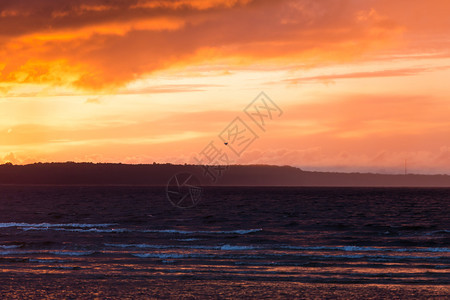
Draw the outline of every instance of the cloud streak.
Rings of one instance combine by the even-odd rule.
[[[446,70],[450,68],[450,66],[444,66],[440,67],[424,67],[408,68],[385,70],[374,71],[360,72],[355,72],[339,74],[322,75],[318,76],[302,77],[282,80],[285,82],[292,84],[297,84],[307,82],[313,82],[318,81],[327,83],[342,79],[362,79],[369,78],[392,77],[398,77],[413,76],[425,72],[430,72],[442,70]]]

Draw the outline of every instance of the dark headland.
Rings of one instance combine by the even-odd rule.
[[[304,171],[298,168],[287,166],[253,165],[230,165],[215,182],[211,182],[208,176],[203,174],[205,170],[203,166],[189,165],[161,164],[141,164],[137,165],[102,163],[79,163],[67,162],[65,163],[39,163],[24,165],[16,165],[8,164],[0,165],[0,184],[26,184],[97,185],[139,185],[164,186],[174,174],[185,172],[193,173],[199,178],[203,185],[232,186],[315,186],[382,187],[450,187],[450,175],[393,175],[362,173],[337,173]]]

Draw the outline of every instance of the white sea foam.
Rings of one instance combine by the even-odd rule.
[[[4,251],[0,251],[0,255],[12,255],[22,253],[22,251],[15,251],[11,250],[8,250]]]
[[[179,254],[173,254],[155,253],[135,253],[131,255],[142,258],[152,258],[169,259],[183,258],[187,257],[187,255]]]
[[[41,254],[45,252],[38,250],[26,250],[18,249],[16,250],[8,250],[0,251],[0,255],[15,255],[32,254]]]
[[[262,231],[262,229],[253,229],[243,230],[245,229],[240,230],[220,231],[189,231],[181,230],[167,229],[165,230],[146,230],[143,232],[164,233],[185,234],[242,234],[240,235],[247,234]]]
[[[0,248],[5,249],[13,249],[18,248],[21,246],[19,245],[0,245]]]
[[[223,245],[215,245],[211,246],[203,245],[162,245],[140,244],[113,244],[107,243],[103,245],[108,247],[129,248],[137,248],[160,249],[189,249],[212,250],[253,250],[257,248],[256,246],[245,246]]]
[[[108,227],[116,224],[96,224],[74,223],[57,224],[49,223],[27,223],[13,222],[9,222],[7,223],[0,223],[0,228],[18,227],[21,228],[60,228],[58,227],[65,228],[83,228],[104,227]]]
[[[29,262],[46,263],[63,263],[67,262],[66,260],[62,260],[46,259],[29,259]]]
[[[254,246],[238,246],[228,245],[224,245],[220,247],[220,250],[253,250],[257,248]]]
[[[132,232],[133,230],[126,229],[122,228],[118,228],[102,229],[95,228],[83,229],[77,229],[59,228],[54,228],[54,230],[60,231],[79,232],[87,232],[106,233],[115,233]],[[37,230],[35,229],[33,228],[33,230]]]
[[[115,244],[105,243],[104,245],[108,247],[128,248],[146,248],[161,249],[165,249],[181,247],[182,246],[170,245],[159,245],[141,244]]]
[[[349,259],[363,258],[367,256],[363,255],[322,255],[319,257],[330,258],[351,258]]]
[[[410,248],[388,249],[387,251],[407,252],[435,252],[450,253],[450,248],[441,247],[443,248],[441,248],[435,247],[431,248]]]
[[[357,251],[380,251],[380,249],[379,248],[369,247],[347,246],[284,246],[284,245],[280,247],[285,249],[300,250],[326,250],[324,251],[331,250],[348,251],[352,252]]]
[[[149,258],[170,259],[191,258],[204,258],[213,257],[212,255],[204,254],[195,254],[189,253],[189,254],[169,253],[133,253],[132,255],[136,257],[145,258]]]
[[[443,257],[425,256],[409,256],[389,255],[385,255],[373,254],[375,255],[367,254],[336,254],[332,255],[319,255],[314,259],[329,258],[342,258],[357,259],[362,258],[367,259],[371,261],[394,261],[400,259],[440,259]]]
[[[446,248],[444,247],[440,248],[434,247],[436,248],[395,248],[373,247],[349,246],[286,246],[284,245],[279,247],[284,249],[299,250],[314,250],[335,251],[358,252],[380,251],[397,252],[450,252],[450,248]]]
[[[242,235],[261,231],[262,229],[235,230],[225,231],[190,231],[170,229],[157,230],[117,228],[104,228],[118,224],[80,224],[76,223],[64,224],[38,223],[40,224],[20,223],[0,223],[0,228],[17,227],[24,231],[35,230],[51,230],[75,232],[86,232],[109,233],[137,232],[146,233],[158,233],[181,234],[185,235],[194,234],[237,234]]]
[[[27,250],[19,249],[17,250],[8,250],[0,251],[0,255],[20,255],[41,254],[62,255],[67,256],[84,256],[93,254],[97,251],[85,251],[63,250]]]
[[[282,245],[278,246],[266,245],[207,245],[166,245],[144,244],[112,244],[108,243],[104,246],[121,248],[164,249],[193,249],[216,250],[235,251],[250,250],[254,250],[258,249],[263,250],[290,249],[288,250],[323,251],[331,251],[354,252],[425,252],[446,253],[450,253],[450,248],[392,248],[349,246],[292,246]]]
[[[46,253],[48,253],[56,255],[71,256],[84,256],[91,255],[95,253],[95,251],[50,251]]]

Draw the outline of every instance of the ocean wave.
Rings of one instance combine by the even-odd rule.
[[[160,249],[188,249],[211,250],[230,250],[234,251],[245,250],[254,250],[260,247],[254,246],[250,246],[224,245],[216,245],[212,246],[202,245],[162,245],[140,244],[113,244],[107,243],[103,245],[108,247],[129,248],[137,248]]]
[[[132,230],[121,228],[100,229],[96,228],[82,229],[77,229],[59,228],[55,228],[52,230],[60,231],[79,232],[87,233],[87,232],[106,233],[119,233],[130,232],[134,232],[134,230]],[[38,230],[40,229],[33,228],[28,229],[31,230]]]
[[[279,249],[290,250],[319,251],[332,251],[355,252],[415,252],[422,253],[426,252],[435,253],[450,253],[450,248],[391,248],[373,247],[351,246],[300,246],[278,245],[230,245],[226,244],[220,245],[166,245],[144,244],[114,244],[108,243],[103,245],[108,247],[127,248],[137,248],[160,249],[194,249],[217,250],[229,250],[233,251],[252,250],[275,250]]]
[[[56,255],[69,256],[86,256],[91,255],[97,252],[95,251],[48,251],[47,253]]]
[[[450,232],[450,230],[447,230],[443,229],[441,230],[437,230],[426,233],[424,234],[427,235],[438,235],[449,234]]]
[[[0,228],[8,228],[12,227],[27,228],[65,228],[69,227],[70,228],[83,228],[104,227],[108,227],[117,224],[106,223],[108,224],[97,224],[75,223],[56,224],[50,223],[25,223],[13,222],[9,222],[7,223],[0,223]]]
[[[66,263],[67,261],[68,260],[63,260],[47,259],[33,259],[31,258],[27,261],[31,262],[40,263]]]
[[[97,252],[98,251],[86,251],[64,250],[25,250],[19,249],[21,250],[8,250],[0,251],[0,255],[21,255],[42,254],[60,255],[64,256],[84,256],[91,255]]]
[[[368,254],[317,254],[295,253],[290,254],[286,253],[275,253],[271,252],[254,254],[251,255],[247,253],[243,254],[236,254],[225,251],[221,253],[175,252],[148,252],[120,251],[121,255],[130,255],[141,258],[177,259],[185,258],[202,259],[236,259],[241,260],[245,259],[254,260],[272,260],[277,257],[288,259],[293,259],[297,257],[307,258],[311,260],[317,261],[333,259],[364,259],[368,261],[396,261],[405,259],[409,260],[413,259],[426,260],[436,260],[448,258],[440,256],[424,256],[410,255],[412,256],[398,255]],[[43,255],[66,256],[75,257],[88,256],[100,253],[108,253],[108,251],[90,251],[68,250],[7,250],[0,251],[0,255],[31,255],[36,254]],[[218,250],[247,250],[243,247],[237,246],[223,245]],[[43,264],[52,260],[39,258]],[[33,260],[29,259],[32,261],[38,262],[37,258]]]
[[[322,260],[323,258],[332,259],[366,259],[369,261],[395,261],[405,259],[411,260],[412,259],[436,260],[444,258],[440,256],[415,256],[393,255],[369,254],[331,254],[327,255],[299,255],[305,257],[309,257],[314,260]]]
[[[334,250],[343,251],[351,251],[349,252],[358,251],[380,251],[380,249],[372,247],[368,247],[348,246],[295,246],[283,245],[279,247],[283,249],[298,250],[326,250],[330,251]]]
[[[261,229],[242,229],[238,230],[220,231],[189,231],[181,230],[168,229],[164,230],[146,230],[142,232],[159,233],[164,233],[185,234],[239,234],[241,235],[253,233],[258,232],[263,230]]]
[[[30,254],[35,253],[40,253],[37,251],[27,251],[19,250],[21,251],[13,250],[6,250],[4,251],[0,251],[0,255],[12,255],[26,253]]]
[[[40,231],[41,230],[50,230],[74,232],[85,232],[108,233],[121,233],[128,232],[151,233],[156,233],[179,234],[185,235],[202,234],[235,234],[244,235],[262,231],[262,229],[244,229],[224,231],[190,231],[170,229],[155,230],[151,229],[139,229],[117,228],[103,228],[112,226],[117,224],[80,224],[76,223],[68,224],[58,224],[42,223],[38,224],[20,223],[0,223],[0,228],[2,228],[1,224],[3,224],[3,228],[10,227],[17,227],[25,231],[34,230]]]
[[[105,243],[104,245],[108,247],[127,248],[146,248],[161,249],[180,248],[183,246],[169,245],[160,245],[140,244],[115,244]]]
[[[12,249],[19,248],[22,246],[18,245],[0,245],[0,248],[5,249]]]
[[[420,248],[402,249],[389,249],[388,251],[407,252],[435,252],[450,253],[450,248],[446,248],[444,247],[440,248],[436,247],[431,247],[429,248]]]
[[[202,254],[190,253],[186,254],[174,253],[133,253],[132,255],[136,257],[145,258],[149,258],[170,259],[191,258],[209,258],[214,257],[214,255],[206,254]]]
[[[243,254],[232,254],[225,250],[222,254],[216,253],[212,253],[172,252],[160,252],[128,253],[133,256],[143,258],[177,259],[184,258],[198,258],[246,260],[247,259],[252,260],[263,260],[294,259],[299,257],[306,258],[314,261],[349,259],[363,259],[369,261],[385,261],[412,260],[431,260],[435,261],[446,257],[428,256],[422,256],[412,255],[414,256],[396,255],[370,254],[311,254],[297,253],[293,254],[281,253],[259,253],[255,255]]]
[[[446,248],[444,247],[440,248],[436,247],[430,248],[391,248],[375,247],[353,246],[294,246],[284,245],[279,247],[283,249],[300,250],[314,250],[335,251],[358,252],[378,251],[401,252],[440,252],[445,253],[450,252],[450,248]]]
[[[257,246],[238,246],[228,245],[224,245],[220,247],[220,250],[254,250],[258,248]]]

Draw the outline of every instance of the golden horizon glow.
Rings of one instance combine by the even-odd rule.
[[[449,2],[444,0],[418,1],[371,0],[367,1],[335,0],[325,1],[293,0],[270,1],[248,0],[107,1],[71,1],[42,4],[30,0],[17,3],[0,4],[0,161],[22,164],[37,162],[72,161],[142,163],[162,162],[188,163],[237,116],[244,116],[242,111],[262,90],[284,110],[283,117],[272,121],[266,131],[239,157],[232,157],[232,163],[290,165],[312,170],[402,173],[406,159],[411,173],[450,173],[450,88],[446,82],[450,74]]]

